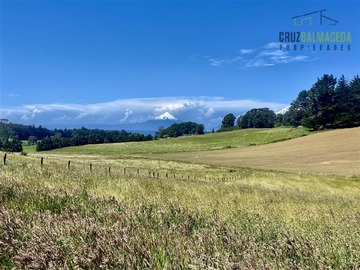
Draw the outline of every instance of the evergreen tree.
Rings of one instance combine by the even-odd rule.
[[[359,76],[355,76],[353,80],[349,84],[346,80],[344,76],[341,76],[336,87],[335,92],[335,102],[334,106],[335,117],[333,125],[336,128],[354,127],[360,125],[360,80]]]
[[[334,102],[336,79],[333,75],[329,75],[325,74],[322,78],[318,79],[318,80],[309,91],[310,101],[311,102],[310,115],[304,119],[304,125],[310,127],[314,129],[322,129],[328,127],[329,129],[332,125],[335,116],[334,111]]]
[[[298,126],[303,124],[303,120],[309,116],[311,115],[311,111],[312,103],[309,91],[303,90],[298,94],[298,96],[291,104],[289,110],[285,113],[283,118],[283,122],[285,125]]]
[[[230,113],[231,114],[227,114],[223,119],[221,128],[223,129],[230,128],[234,126],[234,124],[236,117],[235,118],[234,114]]]
[[[360,79],[357,74],[350,83],[347,82],[344,76],[341,76],[338,81],[331,75],[324,75],[322,78],[318,79],[311,89],[307,91],[305,90],[301,91],[296,99],[291,104],[290,108],[284,115],[283,124],[288,125],[297,126],[302,125],[316,130],[326,128],[335,128],[354,127],[360,125]]]

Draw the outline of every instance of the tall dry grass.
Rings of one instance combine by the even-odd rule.
[[[40,167],[38,159],[9,155],[7,167],[0,166],[0,268],[7,269],[212,269],[360,269],[360,177],[348,177],[300,174],[199,165],[140,159],[103,161],[89,158],[72,162],[70,170],[66,168],[66,159],[46,158],[44,167]],[[161,174],[159,178],[149,177],[148,172],[152,168]],[[165,177],[166,173],[176,174],[177,178]],[[109,177],[107,169],[109,165],[114,169]],[[88,169],[89,162],[93,162],[93,172]],[[123,175],[123,167],[131,168]],[[138,176],[136,168],[141,168]]]

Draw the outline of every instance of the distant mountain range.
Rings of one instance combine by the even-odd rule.
[[[80,125],[78,124],[62,126],[56,125],[45,125],[43,126],[49,129],[62,129],[66,128],[71,129],[84,127],[90,129],[114,130],[125,130],[129,132],[136,132],[141,133],[146,135],[150,134],[154,135],[156,131],[158,131],[159,127],[163,127],[165,128],[175,123],[182,123],[174,117],[173,118],[171,114],[167,115],[163,114],[161,118],[160,116],[155,120],[149,120],[144,122],[138,123],[114,124],[84,124]]]

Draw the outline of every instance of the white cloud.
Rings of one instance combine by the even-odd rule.
[[[254,59],[250,59],[247,63],[247,67],[260,67],[271,66],[279,64],[287,64],[297,62],[305,62],[313,60],[307,55],[300,55],[296,52],[292,52],[280,49],[280,44],[275,42],[271,42],[262,47],[261,51],[258,53]]]
[[[217,67],[225,64],[229,65],[240,61],[244,58],[241,56],[235,56],[231,58],[224,58],[220,59],[205,57],[210,65],[213,66]]]
[[[280,45],[280,43],[276,42],[270,42],[264,46],[262,47],[265,49],[279,49]]]
[[[272,49],[270,50],[264,50],[259,53],[256,57],[256,58],[267,57],[277,57],[281,58],[283,56],[288,54],[284,51],[277,49],[276,50]]]
[[[221,58],[223,59],[215,58],[205,57],[210,65],[217,67],[224,65],[229,65],[236,64],[240,68],[256,68],[269,67],[281,64],[288,64],[298,62],[306,62],[310,61],[317,60],[317,58],[312,58],[309,56],[300,54],[301,52],[281,50],[280,47],[280,43],[276,42],[270,42],[259,48],[247,49],[239,49],[239,55],[229,58]]]
[[[28,115],[25,114],[20,117],[21,120],[26,121],[30,119],[28,116]]]
[[[241,49],[240,52],[242,54],[250,54],[256,50],[252,49]]]
[[[283,114],[287,112],[289,110],[290,106],[290,105],[287,106],[279,110],[278,109],[274,109],[274,111],[277,115],[279,113]]]
[[[133,113],[134,112],[128,109],[127,108],[124,114],[124,118],[121,119],[120,122],[124,122],[128,120],[129,118]]]
[[[90,114],[86,113],[81,113],[74,119],[82,119],[88,116]]]
[[[214,108],[210,108],[205,112],[205,116],[208,117],[212,116],[215,112],[215,109]]]
[[[208,61],[211,66],[213,66],[217,67],[221,65],[226,61],[222,59],[209,58]]]
[[[53,120],[53,123],[64,122],[69,121],[72,119],[66,115],[63,115],[59,117],[55,117]]]
[[[244,100],[238,99],[232,100],[219,97],[162,97],[158,98],[121,99],[103,103],[83,104],[30,104],[18,107],[0,108],[0,115],[6,116],[11,122],[18,123],[43,125],[55,123],[60,120],[62,124],[107,124],[144,122],[148,120],[153,120],[167,113],[177,119],[184,121],[193,121],[202,123],[211,128],[216,124],[220,125],[223,117],[229,112],[239,115],[245,113],[248,109],[268,107],[273,110],[280,108],[285,108],[288,104],[269,102],[257,100]]]
[[[20,96],[19,94],[11,93],[10,93],[6,95],[10,98],[16,98]]]
[[[274,66],[274,64],[267,61],[263,59],[257,59],[253,60],[254,59],[250,60],[246,63],[246,67],[255,67],[253,68],[265,67]]]
[[[34,109],[33,109],[31,113],[31,117],[34,118],[43,111],[41,110],[36,108]]]
[[[171,111],[176,111],[182,109],[186,106],[188,106],[191,104],[187,102],[184,103],[170,103],[163,106],[159,108],[155,108],[154,111],[157,112],[162,113],[160,112],[165,112],[170,110]]]

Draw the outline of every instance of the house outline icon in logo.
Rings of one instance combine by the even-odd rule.
[[[302,26],[305,24],[304,23],[308,22],[309,25],[312,25],[313,20],[316,20],[316,18],[315,14],[319,14],[319,24],[322,25],[324,21],[330,21],[329,25],[336,26],[339,21],[323,15],[323,12],[327,10],[325,9],[321,9],[323,10],[320,10],[312,12],[305,14],[292,17],[293,21],[295,26]]]

